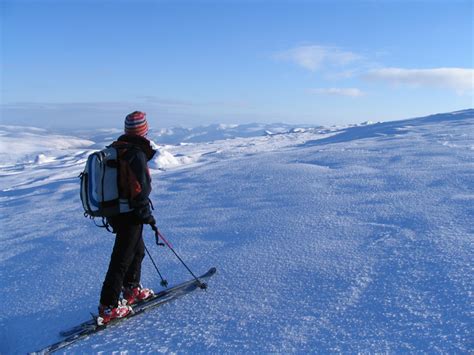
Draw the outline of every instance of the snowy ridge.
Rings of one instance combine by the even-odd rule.
[[[158,132],[151,131],[151,137],[155,140],[167,144],[176,144],[177,142],[188,143],[198,143],[237,138],[246,138],[257,137],[267,135],[287,133],[298,128],[293,125],[283,124],[261,124],[256,123],[252,124],[245,124],[241,125],[231,124],[216,124],[192,128],[186,128],[178,127],[167,129],[163,129]]]
[[[152,136],[160,152],[152,163],[154,212],[161,230],[197,274],[214,265],[219,269],[206,292],[199,292],[89,338],[67,349],[73,352],[127,351],[134,352],[285,352],[415,352],[472,353],[473,275],[472,271],[474,199],[474,109],[456,112],[402,121],[327,128],[293,127],[271,131],[266,127],[253,136],[224,137],[202,141],[186,138],[184,144],[171,144]],[[120,132],[101,131],[96,136],[51,134],[40,130],[27,130],[1,126],[2,158],[0,170],[1,261],[0,289],[7,305],[1,315],[0,353],[26,353],[58,340],[58,332],[86,319],[95,309],[114,238],[83,217],[78,192],[78,176],[89,153],[111,142]],[[145,240],[171,285],[188,277],[170,253],[152,246],[152,232],[146,231]],[[149,260],[143,260],[143,284],[160,289],[159,281]],[[223,131],[239,127],[219,127]]]

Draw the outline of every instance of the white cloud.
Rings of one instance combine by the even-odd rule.
[[[344,96],[353,97],[358,97],[363,96],[366,94],[364,92],[357,88],[316,88],[314,89],[309,89],[310,93],[324,95]]]
[[[336,47],[332,47],[315,45],[308,45],[306,46],[299,46],[283,52],[278,53],[276,56],[277,59],[285,60],[293,62],[302,67],[311,71],[316,71],[328,66],[339,66],[337,67],[345,66],[362,58],[358,55],[351,52],[342,50]]]
[[[460,93],[474,90],[474,69],[460,68],[445,68],[423,69],[382,68],[369,71],[364,77],[367,79],[372,80],[383,81],[395,84],[404,84],[414,86],[421,86],[453,89]]]

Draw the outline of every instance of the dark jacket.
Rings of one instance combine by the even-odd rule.
[[[139,221],[146,220],[151,214],[150,200],[149,197],[152,189],[151,184],[151,178],[147,164],[157,152],[151,147],[150,141],[144,137],[132,135],[122,135],[111,145],[124,146],[128,149],[124,157],[127,161],[137,180],[142,190],[131,200],[131,207],[134,209],[133,214],[137,217]]]

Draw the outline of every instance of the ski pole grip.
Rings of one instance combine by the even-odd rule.
[[[160,246],[164,246],[164,244],[159,241],[159,233],[158,229],[155,224],[152,224],[150,225],[152,229],[155,233],[155,239],[156,245]]]

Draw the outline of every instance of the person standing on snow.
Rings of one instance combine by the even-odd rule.
[[[146,136],[148,132],[148,125],[145,113],[136,111],[126,116],[124,134],[117,139],[112,145],[124,149],[125,152],[121,158],[127,162],[130,171],[127,184],[132,184],[133,195],[130,199],[130,206],[132,211],[108,218],[108,222],[116,235],[115,241],[107,273],[102,288],[100,297],[99,314],[104,324],[115,318],[121,318],[127,316],[131,311],[130,305],[150,297],[154,294],[151,289],[143,288],[140,283],[141,271],[141,264],[145,254],[145,248],[142,233],[144,224],[154,225],[156,223],[151,211],[149,197],[151,190],[151,179],[147,163],[152,159],[156,152],[152,147]],[[125,302],[119,299],[122,291]]]

